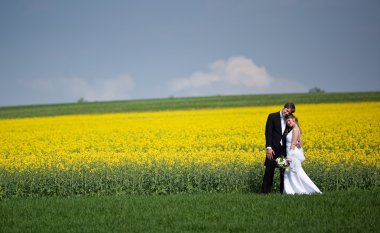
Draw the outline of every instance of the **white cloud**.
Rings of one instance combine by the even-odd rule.
[[[169,86],[172,91],[180,91],[188,89],[206,88],[215,85],[226,85],[259,88],[264,88],[270,85],[272,78],[267,72],[265,68],[257,66],[252,60],[241,56],[237,57],[232,57],[225,61],[223,60],[219,60],[213,63],[208,66],[209,71],[203,72],[195,72],[187,78],[180,78],[169,81]]]
[[[76,100],[82,97],[87,100],[92,101],[112,100],[129,99],[135,85],[133,79],[128,75],[120,75],[120,76],[108,79],[95,79],[89,80],[78,78],[40,79],[32,80],[30,84],[33,89],[39,96],[47,98],[58,98],[58,97],[72,100]]]
[[[267,72],[265,68],[257,66],[253,61],[247,58],[243,57],[233,57],[229,58],[227,62],[223,61],[218,61],[210,65],[212,71],[217,71],[223,78],[225,80],[230,84],[238,86],[255,87],[259,88],[263,88],[268,87],[270,83],[272,78]]]
[[[175,79],[170,82],[170,88],[176,91],[180,91],[187,88],[198,88],[212,85],[215,82],[221,81],[221,77],[216,74],[212,73],[204,73],[198,72],[193,74],[188,78],[181,78]]]
[[[179,78],[171,80],[168,84],[170,91],[177,95],[202,95],[225,94],[253,94],[257,93],[302,92],[307,90],[302,84],[289,80],[281,78],[274,78],[267,72],[266,68],[255,64],[252,60],[243,56],[237,56],[224,60],[219,60],[209,64],[207,71],[199,71],[192,74],[187,78]]]

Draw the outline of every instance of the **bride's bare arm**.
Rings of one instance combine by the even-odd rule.
[[[298,127],[297,129],[293,129],[292,132],[292,137],[291,150],[294,150],[295,148],[298,144],[298,140],[300,135],[299,136],[299,132]]]

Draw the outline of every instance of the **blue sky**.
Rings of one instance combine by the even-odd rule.
[[[91,101],[116,100],[219,95],[305,92],[316,85],[329,92],[364,91],[380,91],[380,1],[376,0],[276,0],[194,0],[190,1],[180,0],[99,1],[67,0],[63,1],[45,0],[0,0],[0,106],[74,102],[81,98]]]

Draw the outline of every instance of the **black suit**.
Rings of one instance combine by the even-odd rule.
[[[275,154],[271,160],[266,157],[265,162],[265,173],[263,178],[262,189],[262,193],[269,193],[271,192],[274,174],[275,168],[278,167],[275,159],[281,155],[286,156],[286,144],[285,139],[286,135],[290,128],[286,127],[283,136],[282,132],[281,121],[281,116],[279,112],[269,114],[266,124],[265,133],[266,143],[266,147],[271,147]],[[280,169],[280,192],[283,193],[284,181],[284,169]],[[281,146],[281,141],[283,142]]]

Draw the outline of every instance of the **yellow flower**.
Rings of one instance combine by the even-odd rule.
[[[103,166],[114,167],[126,164],[150,167],[157,165],[171,167],[180,166],[184,168],[194,165],[209,165],[216,169],[228,166],[251,166],[258,163],[262,164],[265,158],[264,137],[265,122],[269,113],[281,110],[281,106],[273,107],[251,107],[197,110],[132,113],[66,116],[0,120],[0,167],[10,171],[21,171],[37,169],[48,171],[65,171],[72,170],[79,171],[82,167],[95,171]],[[378,119],[380,108],[380,102],[365,102],[361,103],[315,104],[298,105],[296,114],[300,122],[306,159],[305,164],[319,162],[332,167],[342,163],[351,166],[358,164],[380,168],[379,158],[380,152],[380,123]]]

